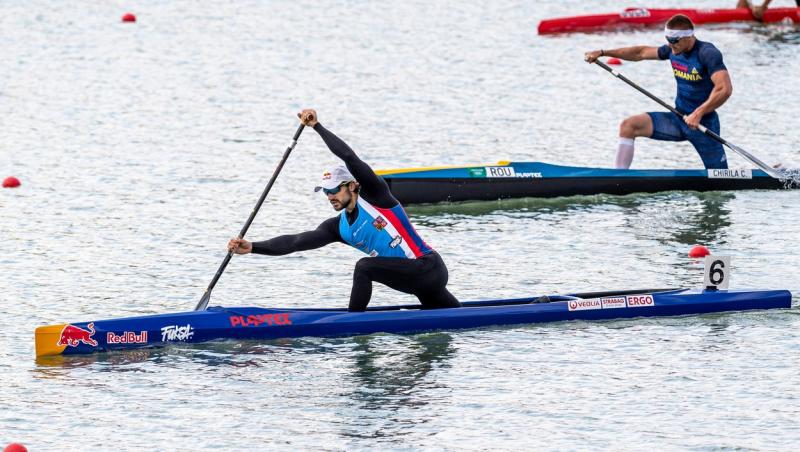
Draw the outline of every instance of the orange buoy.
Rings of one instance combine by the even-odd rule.
[[[15,188],[20,186],[21,182],[16,177],[10,176],[3,180],[2,186],[5,188]]]
[[[689,258],[701,258],[711,254],[707,247],[700,245],[694,245],[690,250],[688,254]]]
[[[122,22],[129,22],[131,23],[136,22],[136,16],[132,13],[125,13],[122,17]]]
[[[612,65],[620,65],[622,64],[622,60],[618,59],[620,58],[610,57],[606,62],[607,64]]]
[[[17,443],[10,443],[4,448],[3,452],[28,452],[26,447],[24,445]]]

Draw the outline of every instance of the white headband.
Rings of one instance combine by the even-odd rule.
[[[665,27],[665,36],[669,38],[677,38],[690,37],[694,35],[694,30],[692,29],[678,30]]]

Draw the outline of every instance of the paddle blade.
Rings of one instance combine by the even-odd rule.
[[[198,303],[195,308],[195,311],[201,311],[206,309],[210,300],[210,292],[208,289],[204,294],[200,301]]]

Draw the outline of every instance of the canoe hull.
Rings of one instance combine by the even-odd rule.
[[[392,192],[402,204],[410,204],[533,197],[544,198],[567,196],[604,194],[623,195],[634,193],[650,193],[679,190],[701,191],[769,189],[797,188],[791,184],[771,177],[760,170],[625,170],[601,168],[589,168],[554,165],[537,162],[500,162],[493,165],[441,168],[423,168],[407,170],[383,170],[378,172],[387,182]]]
[[[628,8],[620,13],[576,16],[548,19],[540,22],[538,26],[538,34],[550,34],[570,32],[593,32],[624,27],[631,28],[662,25],[670,18],[676,14],[685,14],[696,24],[743,22],[756,22],[749,8],[727,9],[666,9]],[[800,8],[771,8],[764,12],[762,23],[775,23],[779,22],[794,23],[800,23]]]
[[[197,343],[224,339],[237,340],[256,339],[265,340],[281,338],[347,336],[380,333],[410,333],[434,330],[452,330],[501,325],[524,324],[578,320],[604,320],[643,317],[655,317],[759,309],[790,308],[792,294],[785,290],[763,291],[719,291],[676,290],[665,292],[610,292],[591,298],[568,296],[553,296],[556,301],[537,303],[535,298],[467,302],[462,309],[419,310],[414,306],[381,307],[361,313],[350,313],[343,309],[276,309],[252,307],[212,307],[207,310],[45,326],[36,329],[36,356],[82,354],[125,349],[162,346],[177,342]]]

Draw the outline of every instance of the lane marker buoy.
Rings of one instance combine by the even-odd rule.
[[[5,188],[14,188],[18,187],[22,184],[21,183],[18,178],[17,178],[13,176],[9,176],[3,180],[2,186]]]
[[[689,258],[701,258],[711,254],[708,248],[702,245],[694,245],[690,250],[688,254]]]

